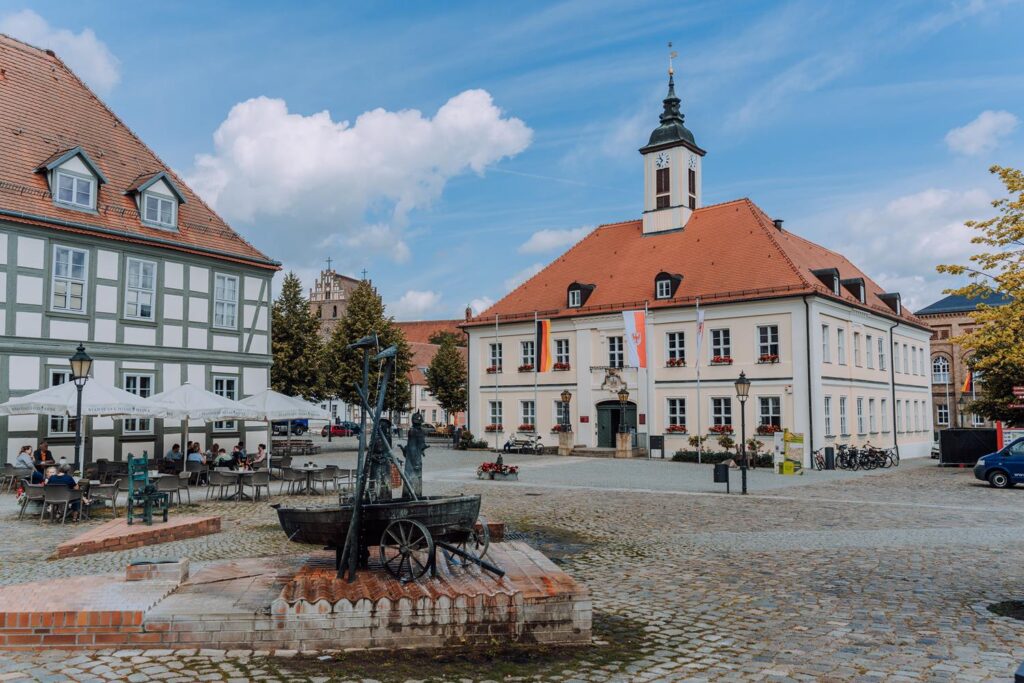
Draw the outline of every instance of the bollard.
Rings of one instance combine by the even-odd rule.
[[[825,449],[825,470],[835,470],[835,451],[834,447],[828,446]]]

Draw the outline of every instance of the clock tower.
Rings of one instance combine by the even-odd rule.
[[[664,109],[660,117],[660,125],[652,132],[648,144],[640,149],[644,162],[644,196],[643,233],[648,234],[684,228],[694,210],[701,206],[701,161],[706,152],[696,145],[693,134],[684,125],[684,117],[680,110],[680,100],[675,94],[673,69],[670,64],[668,93],[663,102]]]

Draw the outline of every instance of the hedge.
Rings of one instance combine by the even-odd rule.
[[[693,450],[678,450],[672,457],[672,461],[711,464],[716,464],[731,459],[735,460],[738,465],[740,461],[740,456],[736,454],[728,452],[703,452],[698,462],[698,452]],[[756,467],[773,467],[773,456],[770,454],[761,454],[755,458],[751,454],[750,461],[751,466]]]

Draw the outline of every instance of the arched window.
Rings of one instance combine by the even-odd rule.
[[[947,384],[950,380],[950,364],[948,360],[945,356],[936,356],[932,362],[932,380],[933,384]]]

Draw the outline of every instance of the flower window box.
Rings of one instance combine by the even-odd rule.
[[[733,434],[733,429],[732,425],[713,425],[709,428],[709,432],[713,434]]]
[[[531,372],[535,369],[533,364],[523,364],[518,366],[518,372]]]
[[[686,367],[686,362],[684,358],[669,358],[666,362],[666,367]]]
[[[503,424],[490,424],[485,426],[485,432],[503,432]]]
[[[756,429],[757,435],[772,435],[783,430],[779,427],[771,424],[760,424]]]
[[[570,427],[567,425],[555,424],[551,429],[551,433],[556,433],[567,432],[571,431]]]
[[[519,426],[518,431],[523,432],[534,432],[536,428],[534,424],[528,424],[524,423]]]
[[[570,363],[566,362],[557,362],[553,364],[553,371],[570,371],[571,367]]]
[[[486,369],[487,374],[494,374],[501,373],[502,369],[502,366],[496,366],[491,366]]]
[[[758,364],[775,364],[780,362],[779,354],[762,354],[758,359]]]
[[[733,358],[730,356],[725,356],[717,355],[712,357],[711,361],[711,365],[731,365],[733,362]]]
[[[685,425],[669,425],[666,429],[666,433],[683,434],[687,433],[687,429]]]

